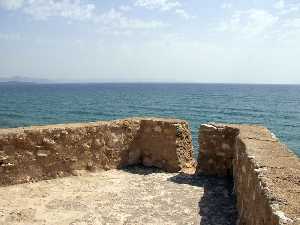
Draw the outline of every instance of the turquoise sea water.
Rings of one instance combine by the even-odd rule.
[[[195,147],[197,140],[197,134],[199,125],[210,121],[230,123],[237,123],[262,124],[266,126],[295,152],[300,156],[300,85],[250,85],[216,84],[90,84],[10,84],[1,83],[0,88],[0,127],[15,127],[42,124],[51,124],[115,119],[136,116],[176,117],[189,121],[192,129]]]

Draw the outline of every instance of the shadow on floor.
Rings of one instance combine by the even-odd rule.
[[[171,183],[172,182],[179,184],[186,184],[203,188],[204,190],[203,196],[198,196],[200,197],[198,205],[199,207],[199,214],[201,218],[200,225],[236,225],[237,213],[235,206],[235,198],[233,194],[233,180],[230,178],[224,178],[213,176],[198,175],[198,176],[191,175],[180,173],[168,179]],[[152,167],[148,168],[137,166],[132,166],[124,169],[126,172],[142,175],[148,175],[154,173],[165,173],[159,169]]]
[[[202,197],[199,201],[199,213],[201,218],[200,225],[235,225],[236,223],[237,214],[235,206],[235,198],[233,194],[233,182],[231,178],[223,178],[212,176],[206,176],[202,175],[196,176],[184,174],[179,174],[175,176],[170,178],[169,180],[176,183],[181,184],[187,184],[204,188],[204,193]]]
[[[126,167],[121,169],[124,171],[125,171],[129,173],[141,175],[149,175],[153,173],[165,173],[165,172],[158,168],[154,167],[150,167],[136,166],[128,166]]]

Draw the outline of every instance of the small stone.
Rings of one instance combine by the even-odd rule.
[[[25,151],[26,154],[30,156],[31,156],[35,155],[33,153],[29,151]]]
[[[83,143],[85,144],[82,144],[83,149],[86,150],[90,149],[90,145],[87,144],[87,143]]]
[[[74,162],[78,161],[78,158],[75,156],[74,155],[71,159],[72,162]]]
[[[294,221],[289,218],[285,216],[284,212],[280,211],[276,211],[275,214],[276,215],[279,217],[280,222],[287,224],[289,224],[294,223],[292,222]]]
[[[279,204],[272,204],[271,207],[273,210],[278,210],[279,208]]]
[[[53,145],[55,144],[55,141],[51,139],[47,138],[43,138],[43,142],[44,144]]]
[[[277,138],[275,134],[271,132],[271,137],[276,140],[277,140]]]
[[[37,152],[37,156],[40,157],[48,157],[48,156],[50,153],[50,151],[44,150],[38,150]]]
[[[26,182],[28,182],[32,179],[31,178],[30,176],[26,176],[26,179],[25,177]]]
[[[55,139],[56,138],[60,138],[60,134],[58,133],[56,134],[54,134]]]
[[[2,155],[4,156],[0,156],[0,161],[4,161],[8,159],[9,157],[6,155]]]
[[[63,177],[64,176],[64,172],[62,171],[58,171],[57,173],[57,177]]]
[[[267,171],[267,168],[263,167],[259,168],[253,170],[258,173],[263,171]]]
[[[13,167],[14,165],[14,164],[9,162],[9,163],[3,165],[6,167]]]
[[[255,159],[255,156],[251,155],[249,155],[248,158],[251,159]]]
[[[203,124],[200,126],[207,128],[211,128],[215,130],[217,130],[217,127],[213,126],[215,125],[209,124]]]
[[[64,130],[63,131],[62,129],[61,134],[68,135],[68,131]]]

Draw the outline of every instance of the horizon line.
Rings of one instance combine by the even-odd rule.
[[[255,83],[241,82],[210,82],[190,81],[91,81],[83,80],[77,81],[67,80],[63,81],[57,80],[37,81],[18,81],[14,80],[2,81],[0,79],[0,83],[4,83],[27,84],[213,84],[234,85],[293,85],[297,86],[300,85],[300,83],[279,83],[259,82]]]

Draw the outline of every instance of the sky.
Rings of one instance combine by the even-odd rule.
[[[0,0],[0,78],[18,76],[64,81],[127,82],[201,82],[234,83],[281,83],[300,84],[300,0],[166,0],[4,0]]]

